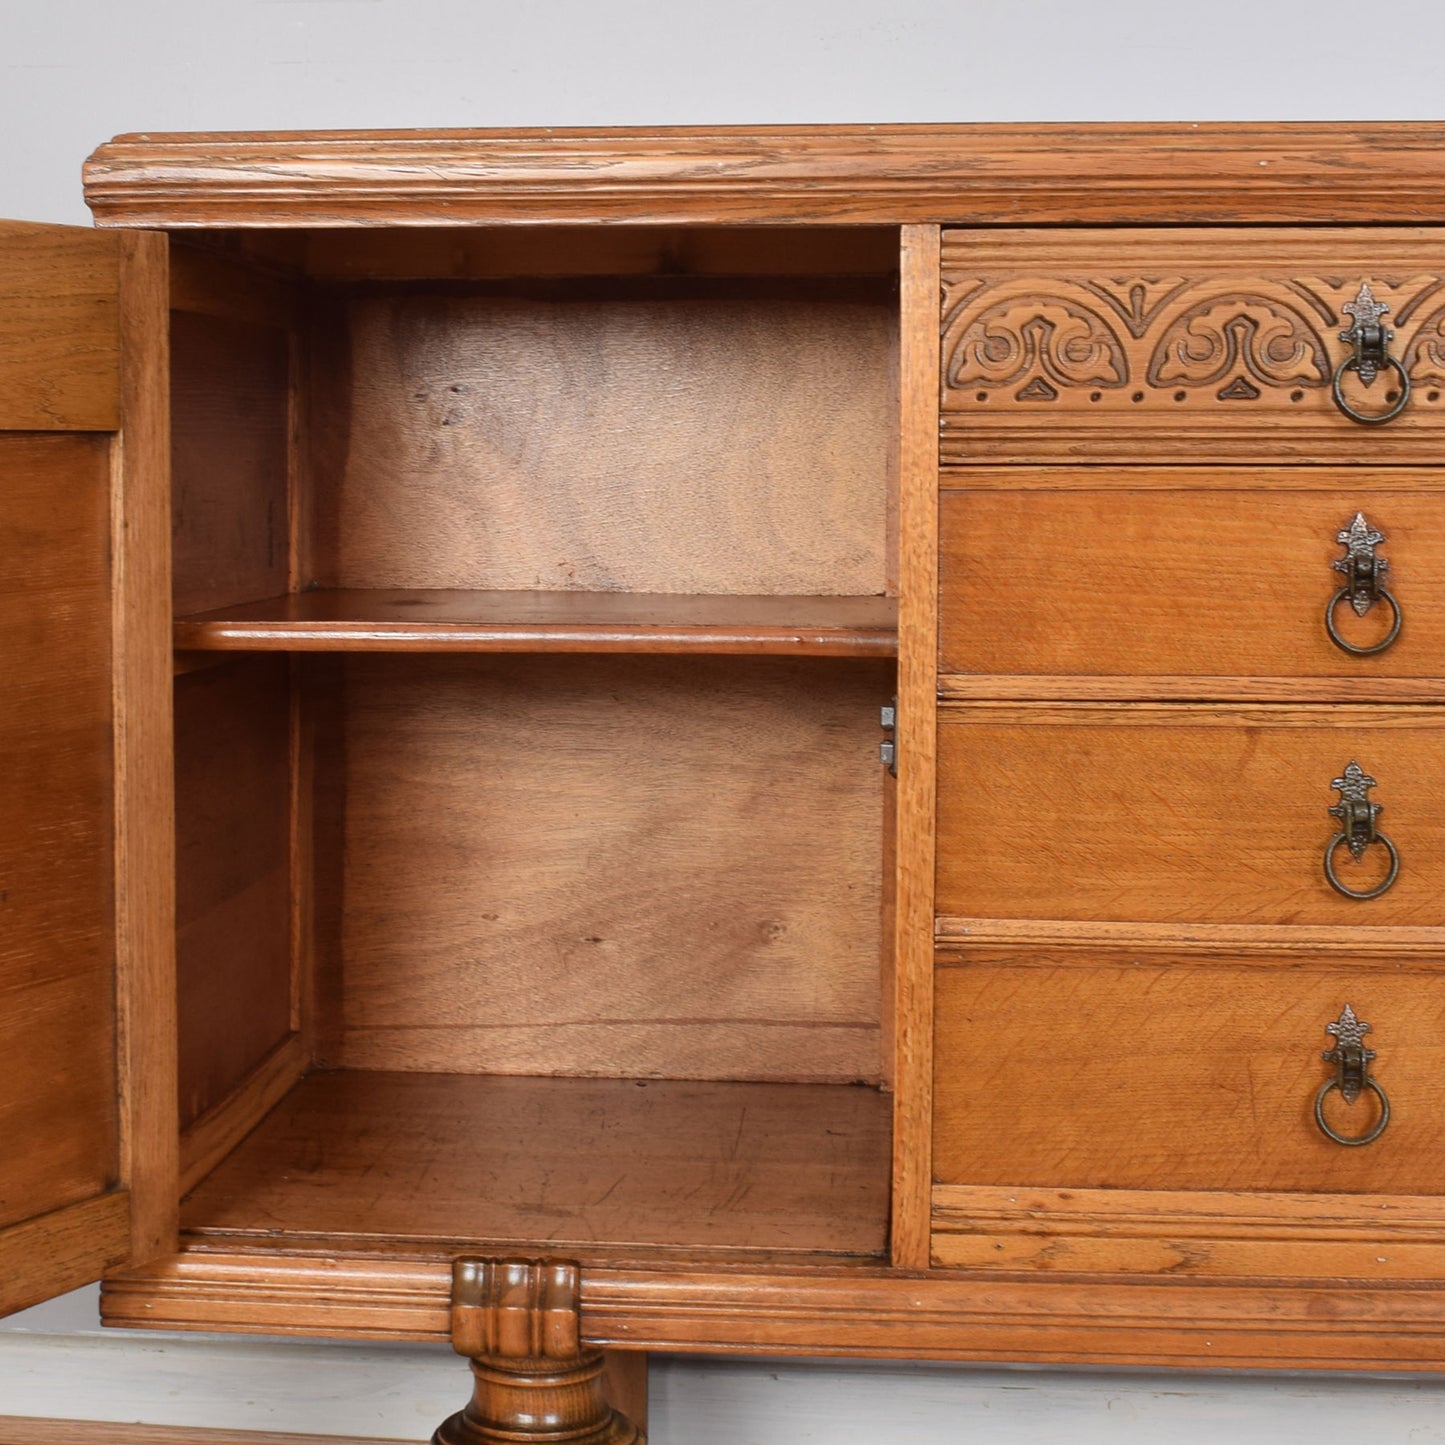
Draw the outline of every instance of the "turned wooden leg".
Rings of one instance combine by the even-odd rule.
[[[647,1428],[649,1357],[644,1351],[623,1351],[609,1349],[604,1352],[604,1369],[602,1379],[603,1396],[609,1405],[633,1424],[644,1436]]]
[[[605,1364],[603,1351],[583,1345],[580,1336],[579,1269],[572,1261],[458,1259],[453,1271],[452,1344],[458,1353],[470,1359],[475,1382],[472,1403],[437,1429],[432,1445],[524,1445],[528,1440],[556,1445],[646,1445],[641,1431],[605,1400],[603,1380]],[[627,1388],[628,1376],[617,1375],[613,1388]]]

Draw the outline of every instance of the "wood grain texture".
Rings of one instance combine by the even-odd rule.
[[[975,674],[943,673],[939,675],[939,701],[1141,702],[1162,701],[1194,701],[1311,703],[1335,701],[1346,695],[1351,701],[1410,703],[1445,703],[1445,685],[1437,678],[1369,678],[1346,684],[1336,678],[1263,677],[1127,674],[1101,677],[1037,674]],[[216,654],[190,654],[199,659]]]
[[[116,948],[123,1170],[131,1201],[132,1259],[138,1263],[175,1248],[177,1222],[177,1074],[172,683],[169,629],[171,600],[167,358],[168,247],[163,237],[130,234],[120,238],[120,310],[122,429],[112,450],[110,555],[114,593],[113,626],[114,754],[116,881]]]
[[[1419,461],[1419,443],[1445,426],[1445,310],[1440,260],[1443,232],[1434,229],[1176,230],[1120,233],[1036,231],[949,232],[944,236],[941,455],[945,462],[1114,460],[1165,459],[1208,461]],[[1389,308],[1393,351],[1413,379],[1412,401],[1401,415],[1384,427],[1366,428],[1344,416],[1331,397],[1331,378],[1350,347],[1338,337],[1363,279]],[[1344,389],[1358,410],[1375,414],[1386,408],[1389,381],[1367,390],[1351,376]]]
[[[1212,678],[1219,696],[1234,696],[1218,677],[1312,678],[1341,698],[1359,700],[1379,681],[1409,678],[1441,681],[1445,667],[1445,493],[1390,490],[1386,479],[1333,468],[1313,472],[1318,491],[1275,490],[1279,469],[1249,469],[1253,489],[1212,488],[1213,476],[1191,468],[1167,491],[1162,480],[1137,490],[1132,483],[1143,469],[1111,468],[1093,489],[955,490],[967,478],[948,473],[940,499],[941,669],[942,673],[1111,679],[1138,692],[1147,677]],[[1351,657],[1328,639],[1325,608],[1346,581],[1330,564],[1345,553],[1336,538],[1359,509],[1387,538],[1376,551],[1391,564],[1385,579],[1409,619],[1392,648],[1370,657]],[[1386,636],[1391,610],[1382,601],[1363,619],[1344,601],[1335,610],[1336,627],[1355,645],[1371,646]]]
[[[168,239],[171,311],[209,317],[251,328],[288,331],[296,326],[304,303],[304,288],[295,278],[249,262],[242,255],[222,253],[209,246],[197,245],[198,236],[174,236]]]
[[[933,337],[933,317],[938,289],[939,236],[935,227],[909,227],[902,235],[899,535],[899,659],[897,681],[897,772],[892,913],[892,1008],[895,1100],[891,1253],[896,1265],[917,1269],[927,1263],[929,1153],[931,1138],[933,931],[935,859],[937,612],[937,412],[938,352]]]
[[[643,224],[603,228],[566,226],[441,228],[321,229],[304,233],[307,274],[323,281],[562,279],[585,277],[795,277],[802,280],[824,276],[895,277],[898,266],[898,232],[890,226],[672,227]]]
[[[940,709],[938,907],[941,913],[979,917],[1300,924],[1439,926],[1445,852],[1445,772],[1440,747],[1445,714],[1433,708],[1026,705],[980,704]],[[1338,825],[1326,810],[1339,799],[1330,784],[1353,758],[1381,782],[1372,799],[1384,805],[1379,824],[1402,851],[1400,879],[1389,893],[1366,904],[1333,892],[1323,875],[1322,852]],[[1375,846],[1361,863],[1336,859],[1341,879],[1356,890],[1377,883]]]
[[[609,1350],[604,1353],[604,1367],[602,1379],[603,1395],[609,1405],[643,1431],[647,1429],[649,1410],[649,1357],[646,1351]]]
[[[133,1262],[130,1198],[126,1190],[112,1190],[45,1212],[0,1230],[0,1257],[6,1264],[0,1279],[0,1315],[7,1315],[93,1281],[109,1269]]]
[[[1375,1281],[1439,1278],[1445,1271],[1444,1216],[1438,1196],[1151,1190],[1107,1190],[941,1185],[934,1190],[934,1263],[951,1268],[990,1270],[1019,1269],[1230,1278],[1258,1276]]]
[[[107,1445],[347,1445],[340,1437],[221,1429],[106,1423],[100,1426],[92,1421],[5,1416],[0,1418],[0,1445],[75,1445],[87,1436],[102,1432]],[[403,1441],[368,1440],[354,1441],[349,1445],[408,1445]]]
[[[1154,958],[1143,952],[1092,958],[1086,968],[1056,947],[1027,960],[972,952],[967,966],[941,970],[937,982],[934,1172],[939,1183],[1083,1188],[1317,1191],[1332,1194],[1425,1194],[1434,1191],[1445,1152],[1445,1115],[1439,1082],[1445,1062],[1437,981],[1429,968],[1362,968],[1347,959],[1254,969],[1206,959]],[[1334,1072],[1319,1056],[1334,1042],[1324,1032],[1348,1002],[1374,1029],[1367,1042],[1379,1055],[1371,1070],[1391,1097],[1392,1115],[1384,1135],[1364,1148],[1345,1148],[1326,1140],[1312,1117],[1315,1094]],[[1379,1117],[1372,1098],[1347,1108],[1335,1092],[1326,1108],[1327,1121],[1342,1134],[1360,1135]]]
[[[4,434],[0,434],[0,552],[8,559],[0,583],[0,752],[7,776],[0,798],[0,1054],[0,1228],[115,1188],[121,1176],[117,1022],[110,534],[111,439],[102,435]]]
[[[890,469],[892,317],[884,301],[744,299],[555,299],[400,292],[354,300],[342,320],[350,351],[326,364],[318,412],[311,583],[360,588],[456,588],[865,596],[885,591],[886,484]]]
[[[1238,966],[1275,967],[1277,956],[1343,955],[1364,964],[1384,958],[1397,964],[1437,958],[1441,947],[1438,927],[1153,923],[1066,920],[984,919],[940,915],[936,927],[940,966],[948,966],[959,952],[980,944],[1016,949],[1023,958],[1034,950],[1069,945],[1070,956],[1088,957],[1083,950],[1095,946],[1177,952],[1183,956],[1222,952]]]
[[[285,331],[257,323],[185,310],[172,313],[171,354],[174,608],[185,613],[277,595],[286,590],[288,581],[288,343]]]
[[[471,1359],[474,1393],[465,1409],[444,1421],[434,1436],[435,1445],[506,1445],[530,1440],[542,1445],[646,1445],[635,1424],[614,1408],[603,1393],[604,1355],[580,1338],[580,1268],[573,1259],[465,1258],[455,1260],[452,1311],[454,1351]]]
[[[1135,124],[720,127],[590,130],[359,131],[121,136],[98,149],[85,166],[85,196],[99,224],[160,226],[431,225],[526,222],[931,222],[1019,225],[1026,222],[1337,221],[1343,216],[1385,222],[1418,222],[1438,217],[1438,159],[1445,135],[1439,124],[1269,124]]]
[[[341,1063],[350,1067],[475,1072],[847,1081],[879,1078],[880,782],[877,711],[891,684],[883,663],[578,658],[562,670],[549,659],[348,659],[345,704],[343,815],[316,820],[341,846]]]
[[[80,228],[0,222],[0,429],[15,431],[116,431],[121,419],[119,308],[119,248]]]
[[[192,1236],[327,1237],[338,1248],[367,1248],[394,1241],[495,1253],[518,1249],[578,1251],[675,1246],[706,1252],[777,1250],[878,1256],[885,1248],[888,1186],[888,1102],[873,1089],[833,1086],[500,1078],[342,1071],[310,1075],[183,1204],[184,1227]]]
[[[180,618],[174,632],[177,648],[237,651],[598,652],[710,653],[745,655],[889,657],[897,653],[896,600],[885,597],[828,597],[640,596],[628,593],[350,590],[341,589],[304,592]]]
[[[290,731],[289,680],[285,658],[239,659],[224,668],[186,674],[176,680],[177,990],[181,1127],[190,1127],[252,1073],[291,1032]]]
[[[1445,1364],[1439,1325],[1445,1286],[1438,1278],[1341,1282],[1331,1279],[1160,1279],[941,1270],[928,1274],[862,1267],[753,1271],[631,1265],[586,1267],[583,1278],[582,1333],[600,1345],[663,1350],[841,1356],[1254,1369],[1303,1361],[1316,1368],[1406,1371]],[[108,1323],[157,1327],[448,1341],[450,1266],[444,1259],[337,1257],[318,1252],[275,1255],[261,1277],[251,1253],[197,1251],[107,1283],[102,1306]]]
[[[311,1062],[301,1035],[291,1034],[258,1064],[255,1068],[181,1132],[180,1143],[179,1195],[184,1195],[215,1168],[298,1083]]]

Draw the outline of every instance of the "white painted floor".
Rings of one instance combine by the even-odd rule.
[[[1261,1445],[1345,1441],[1355,1445],[1445,1445],[1445,1378],[1215,1375],[659,1358],[652,1369],[651,1445],[1046,1445]],[[0,1414],[301,1432],[425,1441],[436,1424],[464,1402],[469,1384],[465,1365],[443,1346],[378,1346],[101,1331],[95,1317],[95,1292],[87,1289],[0,1325]]]

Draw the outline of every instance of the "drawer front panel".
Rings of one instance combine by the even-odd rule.
[[[1087,470],[997,468],[944,476],[940,504],[940,672],[1015,679],[1005,696],[1023,690],[1018,678],[1055,676],[1097,679],[1252,677],[1333,679],[1337,694],[1358,696],[1378,679],[1445,677],[1445,492],[1428,490],[1429,472],[1364,477],[1350,470],[1123,468],[1094,479]],[[1367,536],[1384,534],[1369,550],[1389,564],[1382,581],[1403,612],[1394,643],[1371,655],[1352,655],[1329,639],[1325,611],[1347,580],[1332,564],[1348,556],[1338,539],[1359,512],[1366,518]],[[1387,636],[1395,614],[1381,598],[1360,617],[1343,597],[1332,610],[1336,631],[1353,647],[1374,647]]]
[[[1422,439],[1445,431],[1445,232],[1425,228],[1316,230],[958,231],[946,233],[943,248],[941,453],[944,463],[1139,458],[1350,461],[1419,458]],[[1355,349],[1339,337],[1351,324],[1362,281],[1389,311],[1382,320],[1395,334],[1388,351],[1411,377],[1411,400],[1386,426],[1363,426],[1342,414],[1331,394],[1336,369]],[[1388,367],[1366,388],[1350,370],[1342,378],[1346,401],[1367,413],[1386,411],[1401,383]]]
[[[1385,956],[1314,959],[1183,958],[1150,951],[1041,948],[1001,953],[985,950],[944,952],[937,977],[933,1172],[938,1183],[1164,1190],[1263,1190],[1425,1194],[1437,1191],[1445,1159],[1445,989],[1429,961],[1402,963]],[[1335,1043],[1325,1028],[1338,1020],[1346,1003],[1372,1028],[1364,1042],[1378,1054],[1368,1067],[1392,1106],[1388,1125],[1372,1143],[1350,1148],[1327,1140],[1314,1119],[1315,1095],[1335,1072],[1320,1056]],[[1349,1107],[1333,1089],[1324,1100],[1326,1122],[1344,1136],[1362,1135],[1379,1120],[1379,1103],[1368,1089]]]
[[[1437,925],[1445,909],[1445,709],[1413,707],[1096,706],[1081,704],[943,706],[939,713],[937,911],[945,915],[1006,919],[1190,921],[1242,924]],[[1332,785],[1353,760],[1376,781],[1368,800],[1384,807],[1377,824],[1399,849],[1399,878],[1382,896],[1363,902],[1342,897],[1327,883],[1322,865],[1326,844],[1342,825],[1328,811],[1342,796]],[[1385,848],[1376,843],[1357,864],[1344,846],[1335,852],[1336,870],[1345,885],[1361,892],[1384,878]]]

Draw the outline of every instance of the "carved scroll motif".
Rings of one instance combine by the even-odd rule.
[[[1359,290],[1360,274],[1197,278],[1160,273],[1061,277],[949,274],[943,282],[943,385],[945,410],[987,408],[1002,422],[1009,403],[1055,402],[1062,408],[1105,413],[1146,405],[1210,404],[1282,403],[1292,408],[1309,392],[1328,391],[1342,345],[1336,339],[1346,307]],[[1439,275],[1377,275],[1371,283],[1392,309],[1404,361],[1414,381],[1445,384],[1445,284]]]
[[[1119,335],[1094,307],[1070,296],[1013,296],[979,307],[966,304],[957,309],[947,332],[946,380],[949,387],[1009,387],[1017,400],[1053,400],[1067,387],[1122,387],[1128,384],[1128,359]]]
[[[1403,365],[1414,383],[1445,383],[1445,306],[1428,314],[1416,328],[1403,353]]]
[[[1322,387],[1328,385],[1332,370],[1327,349],[1317,329],[1303,313],[1278,299],[1247,293],[1215,295],[1198,302],[1171,321],[1153,347],[1146,376],[1151,387],[1211,387],[1222,400],[1260,396],[1267,387]]]

